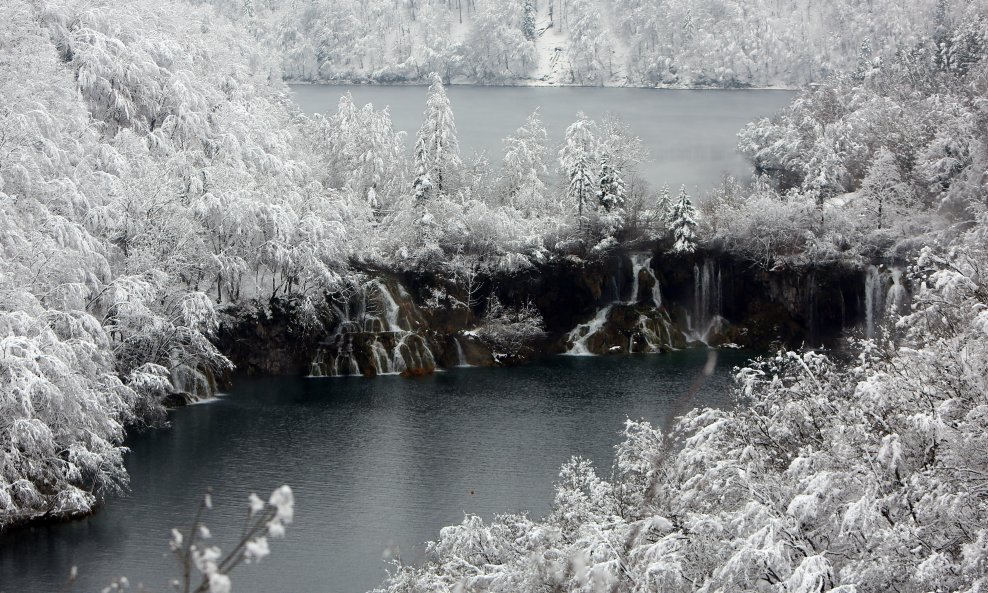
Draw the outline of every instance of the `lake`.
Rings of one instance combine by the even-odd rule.
[[[712,377],[702,380],[707,350],[685,350],[667,354],[617,357],[555,357],[534,365],[508,369],[455,368],[426,378],[278,378],[237,381],[229,395],[172,412],[170,428],[133,435],[128,441],[127,465],[132,477],[131,494],[112,497],[96,515],[76,522],[31,528],[0,537],[0,590],[10,593],[49,593],[60,590],[73,564],[80,568],[74,592],[97,591],[117,575],[128,575],[133,587],[140,581],[156,592],[169,591],[168,580],[180,574],[167,546],[171,527],[187,527],[203,493],[212,486],[214,507],[203,519],[221,545],[240,531],[250,490],[266,495],[283,483],[291,484],[296,496],[296,520],[283,540],[271,541],[272,554],[258,566],[243,566],[232,574],[237,593],[359,593],[379,585],[386,574],[385,552],[398,550],[404,562],[420,561],[425,541],[436,538],[441,527],[461,521],[465,512],[489,518],[496,513],[526,511],[541,517],[549,511],[559,467],[574,454],[593,459],[603,477],[609,476],[613,449],[626,418],[644,418],[667,428],[675,417],[697,406],[731,406],[730,369],[748,359],[746,352],[722,351]]]
[[[502,160],[502,139],[524,124],[529,114],[538,108],[549,133],[552,163],[556,161],[566,128],[581,110],[596,121],[611,113],[618,115],[643,142],[650,152],[650,160],[641,166],[640,175],[656,188],[668,183],[674,193],[683,184],[694,195],[702,195],[720,182],[727,173],[747,179],[751,174],[751,166],[736,150],[738,132],[749,122],[772,115],[790,103],[796,94],[790,91],[762,90],[684,90],[584,87],[499,87],[453,86],[447,88],[454,113],[461,150],[464,157],[484,151],[494,165]],[[395,129],[408,132],[406,139],[410,155],[421,120],[427,95],[427,86],[389,86],[291,85],[296,101],[306,113],[334,113],[340,96],[349,91],[358,105],[371,103],[378,108],[389,106]]]

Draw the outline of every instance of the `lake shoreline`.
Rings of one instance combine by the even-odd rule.
[[[574,83],[565,83],[553,81],[527,80],[520,80],[515,82],[486,83],[475,81],[454,81],[446,83],[447,87],[513,88],[575,88],[598,89],[602,88],[656,90],[693,91],[773,91],[797,93],[806,90],[810,85],[794,87],[780,86],[707,86],[685,85],[647,85],[606,83],[593,85]],[[362,80],[306,80],[284,79],[284,83],[289,86],[348,86],[371,87],[427,87],[431,84],[426,80],[388,81]]]
[[[259,492],[285,482],[298,494],[298,518],[286,539],[272,542],[273,555],[256,570],[246,566],[235,578],[236,590],[251,593],[280,590],[286,575],[293,575],[289,590],[321,590],[319,583],[335,582],[334,590],[354,593],[375,588],[385,576],[381,552],[392,541],[406,562],[415,562],[442,527],[462,519],[464,511],[489,518],[498,513],[531,511],[534,517],[546,515],[559,468],[573,454],[583,454],[609,466],[625,417],[646,417],[664,427],[687,406],[730,407],[731,367],[748,361],[754,352],[722,351],[717,371],[689,404],[682,402],[708,358],[703,350],[691,350],[655,357],[554,357],[509,370],[457,369],[409,380],[389,376],[372,382],[351,378],[311,379],[300,377],[238,378],[228,395],[214,405],[185,407],[174,412],[169,429],[128,434],[127,466],[132,475],[131,493],[110,498],[88,517],[0,534],[0,578],[7,592],[40,593],[61,589],[72,565],[79,568],[74,590],[100,590],[118,573],[161,591],[177,569],[167,554],[169,529],[184,528],[205,488],[213,485],[214,508],[205,519],[220,544],[239,521],[248,485]],[[602,413],[594,405],[602,399],[610,403]],[[592,420],[600,430],[581,430]]]

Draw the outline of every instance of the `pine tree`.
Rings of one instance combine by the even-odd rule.
[[[864,39],[861,43],[859,50],[857,66],[853,74],[854,80],[861,82],[865,80],[874,67],[873,60],[873,50],[870,40]]]
[[[697,213],[683,185],[680,195],[669,216],[674,240],[672,251],[678,253],[692,253],[696,247]]]
[[[656,205],[657,221],[663,228],[667,226],[669,222],[673,205],[669,187],[666,183],[661,189],[658,196]]]
[[[433,184],[425,167],[425,163],[419,163],[417,171],[413,183],[413,192],[417,203],[420,203],[429,197],[433,188]]]
[[[597,194],[598,202],[604,211],[609,212],[615,211],[623,207],[626,195],[626,187],[619,171],[610,165],[607,156],[602,159],[600,175],[599,188]]]
[[[592,131],[593,122],[581,112],[578,116],[578,120],[567,128],[563,149],[560,152],[560,163],[568,179],[568,187],[567,196],[576,202],[578,214],[581,220],[581,228],[585,209],[592,207],[591,199],[595,194],[595,185],[592,154],[595,142]]]
[[[440,194],[454,186],[457,175],[462,167],[452,109],[440,76],[433,72],[422,126],[418,131],[415,149],[415,161],[417,173],[415,183],[416,197],[424,197],[426,192],[420,193],[426,182]]]
[[[524,0],[524,9],[522,23],[522,32],[527,40],[532,41],[536,38],[536,12],[535,0]]]
[[[547,173],[545,160],[546,152],[547,132],[536,111],[530,115],[523,126],[504,140],[505,152],[502,170],[505,183],[507,202],[524,209],[530,208],[540,201],[545,187],[541,177]]]

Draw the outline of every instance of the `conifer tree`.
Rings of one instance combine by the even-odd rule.
[[[578,114],[578,120],[569,126],[566,132],[564,146],[560,153],[560,163],[568,179],[568,187],[567,196],[576,201],[577,211],[582,223],[584,211],[593,206],[591,200],[595,194],[595,185],[592,154],[595,142],[591,128],[593,124],[582,112]]]
[[[686,191],[685,185],[683,186],[679,197],[673,207],[669,217],[674,240],[672,251],[678,253],[692,253],[696,247],[696,241],[697,213]]]
[[[455,180],[463,164],[460,155],[452,109],[441,78],[438,74],[433,73],[423,123],[418,132],[415,148],[415,162],[417,174],[414,185],[417,197],[421,197],[420,192],[425,185],[424,181],[437,192],[441,193],[455,187]]]
[[[626,187],[619,170],[610,165],[607,156],[602,161],[600,174],[599,189],[597,194],[598,202],[604,211],[611,212],[619,209],[623,207],[626,195]]]
[[[527,40],[532,41],[536,38],[536,12],[535,0],[524,0],[524,5],[522,23],[522,32]]]

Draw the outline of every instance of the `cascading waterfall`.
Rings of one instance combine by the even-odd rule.
[[[883,270],[876,266],[869,266],[866,273],[865,286],[865,339],[873,339],[880,336],[883,323],[889,320],[893,320],[899,315],[903,314],[906,310],[910,296],[903,279],[904,271],[900,268],[892,268],[888,270]]]
[[[594,317],[587,322],[579,325],[568,334],[567,341],[570,345],[566,354],[576,356],[590,356],[595,354],[588,344],[593,337],[602,330],[616,307],[646,307],[652,310],[662,307],[662,296],[659,282],[651,267],[652,258],[647,254],[638,254],[630,255],[632,267],[632,286],[628,301],[613,301],[597,311]],[[670,331],[667,321],[663,319],[657,320],[643,313],[639,313],[637,322],[628,338],[627,352],[660,352],[670,341]],[[640,298],[642,275],[651,279],[651,290],[645,299]],[[612,277],[613,292],[618,295],[616,280]],[[620,350],[621,346],[612,346],[612,350]],[[641,346],[636,350],[636,341]]]
[[[689,317],[690,330],[692,339],[706,343],[709,338],[711,331],[721,326],[725,322],[722,316],[723,298],[722,292],[721,273],[719,267],[712,260],[705,260],[702,266],[694,265],[694,303],[692,313]]]
[[[334,311],[340,321],[337,332],[329,341],[328,347],[319,353],[311,366],[311,376],[375,375],[429,372],[436,368],[435,358],[426,340],[412,329],[412,320],[402,314],[402,307],[386,283],[380,279],[375,278],[364,283],[352,297],[335,306]],[[399,284],[397,288],[399,298],[408,300],[408,295]]]
[[[640,282],[640,276],[643,271],[652,281],[651,295],[652,303],[657,308],[662,306],[662,300],[660,284],[651,267],[652,257],[645,254],[632,254],[631,258],[633,270],[633,283],[630,298],[627,304],[635,304],[639,302]]]
[[[909,298],[909,293],[903,282],[903,270],[899,268],[893,268],[891,272],[891,279],[892,283],[888,291],[886,299],[887,307],[888,311],[893,315],[900,315],[905,313]]]
[[[578,325],[568,336],[567,341],[572,344],[566,354],[576,356],[591,356],[595,354],[587,347],[587,340],[602,329],[607,320],[615,304],[612,303],[599,310],[591,320],[587,323]]]
[[[872,339],[876,337],[878,327],[884,317],[884,305],[886,294],[884,278],[881,272],[877,266],[871,265],[867,270],[865,284],[865,339]]]
[[[395,368],[393,359],[377,337],[371,344],[371,350],[375,366],[378,374],[382,374],[389,375],[398,373]]]

